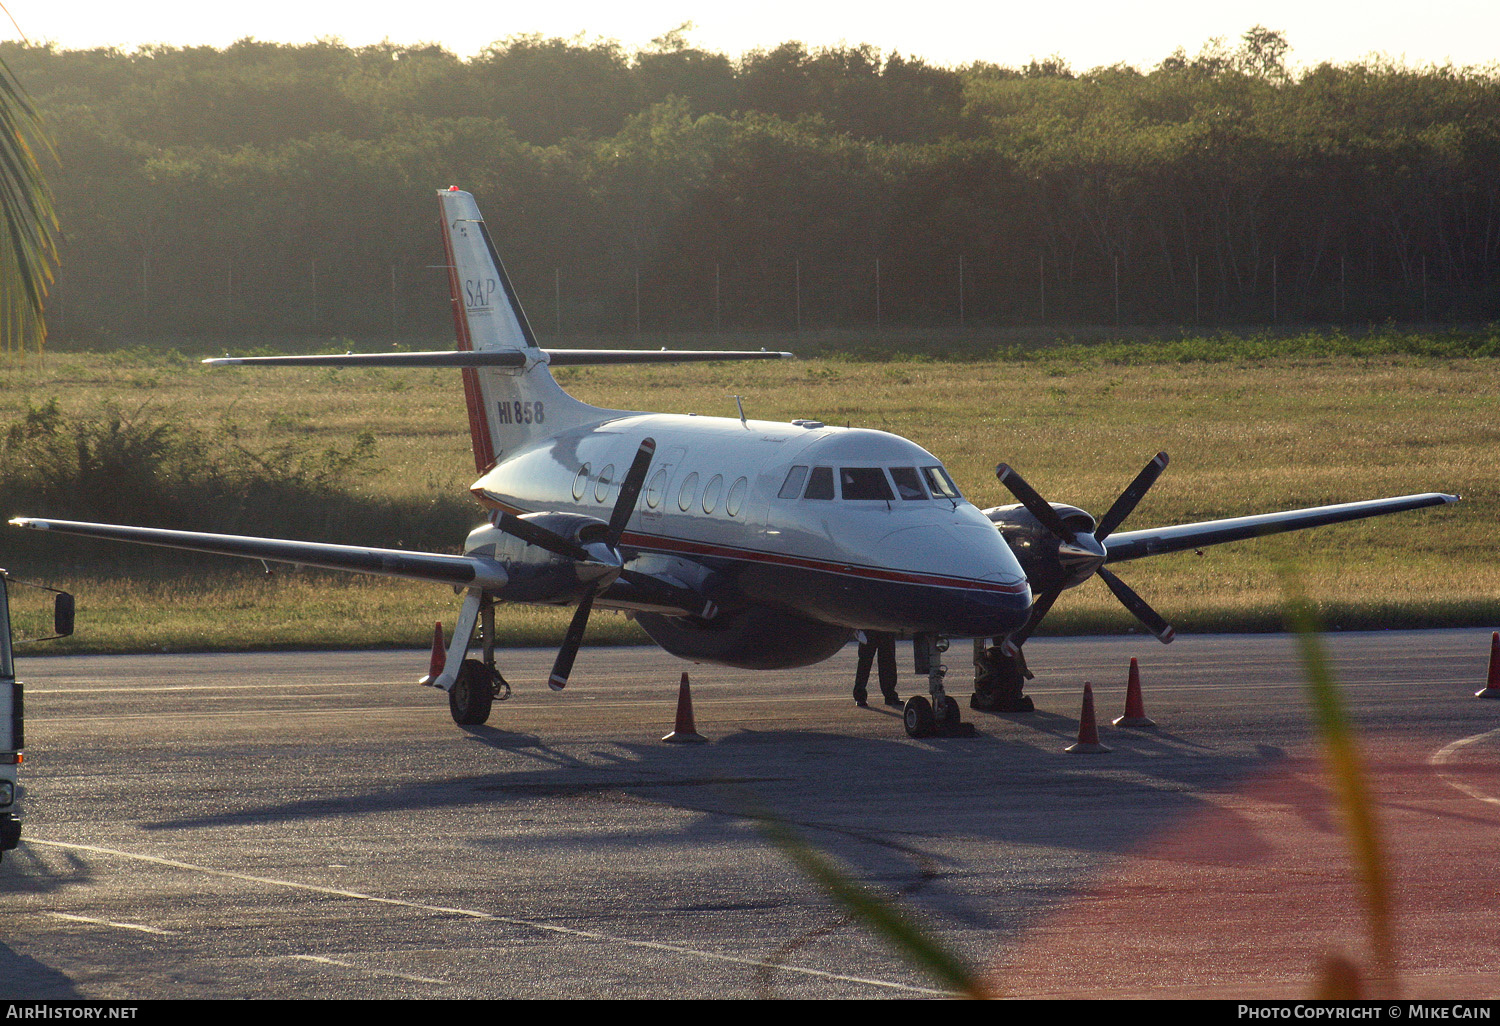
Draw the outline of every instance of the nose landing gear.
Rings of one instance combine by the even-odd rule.
[[[929,736],[973,736],[975,732],[973,726],[962,721],[959,704],[946,693],[942,682],[948,668],[940,662],[941,654],[949,648],[947,639],[928,634],[918,634],[914,640],[918,673],[925,671],[928,675],[930,699],[919,695],[908,698],[903,711],[903,721],[907,734],[914,739]]]

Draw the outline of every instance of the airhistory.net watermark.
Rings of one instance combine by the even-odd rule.
[[[4,1017],[8,1020],[103,1019],[135,1019],[139,1006],[54,1004],[42,1003],[9,1003]]]

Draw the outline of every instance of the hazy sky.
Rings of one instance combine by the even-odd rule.
[[[581,0],[546,5],[463,1],[438,7],[381,0],[257,0],[253,2],[125,3],[120,0],[0,0],[32,41],[52,40],[64,48],[116,46],[126,49],[152,42],[222,46],[244,36],[291,43],[336,36],[353,46],[388,39],[399,43],[436,42],[465,57],[494,41],[517,33],[614,38],[632,50],[688,20],[697,26],[688,36],[693,45],[734,55],[795,38],[816,45],[867,43],[938,64],[957,65],[980,59],[1009,66],[1059,53],[1078,70],[1122,61],[1145,69],[1180,46],[1193,54],[1211,36],[1234,40],[1256,23],[1288,34],[1293,65],[1349,61],[1377,52],[1418,64],[1449,61],[1463,65],[1485,65],[1500,59],[1500,3],[1495,0],[1208,0],[1079,0],[977,3],[956,0],[832,2],[813,0],[769,0],[735,5],[687,0]],[[15,38],[15,29],[0,20],[5,36]]]

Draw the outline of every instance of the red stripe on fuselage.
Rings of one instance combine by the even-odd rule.
[[[463,368],[461,372],[471,432],[471,443],[477,471],[483,473],[495,462],[495,454],[477,371],[473,368]],[[443,206],[442,234],[447,262],[447,268],[458,351],[472,351],[473,347],[456,267],[456,262],[450,233],[452,228],[446,221],[446,208]]]

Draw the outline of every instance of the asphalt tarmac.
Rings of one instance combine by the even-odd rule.
[[[1036,713],[998,716],[964,710],[978,736],[909,740],[894,709],[856,709],[849,697],[855,650],[807,670],[755,673],[681,663],[654,649],[583,649],[566,693],[545,688],[552,651],[504,652],[501,665],[516,691],[480,729],[454,726],[443,694],[418,686],[426,652],[359,652],[22,658],[28,709],[23,845],[0,864],[0,998],[692,998],[941,996],[947,989],[853,919],[765,838],[755,817],[774,814],[868,889],[887,897],[975,968],[997,995],[1310,997],[1328,957],[1339,954],[1360,966],[1368,991],[1415,997],[1500,997],[1500,919],[1493,879],[1500,851],[1500,702],[1480,700],[1490,646],[1488,630],[1330,634],[1325,641],[1356,725],[1392,888],[1396,979],[1380,972],[1344,824],[1311,726],[1296,648],[1286,636],[1182,636],[1169,648],[1138,638],[1031,640]],[[1084,680],[1093,681],[1107,754],[1072,755]],[[706,745],[665,745],[684,667]],[[1129,657],[1139,657],[1151,730],[1118,730]],[[953,692],[967,698],[968,646],[948,654]],[[902,695],[924,688],[902,647]]]

